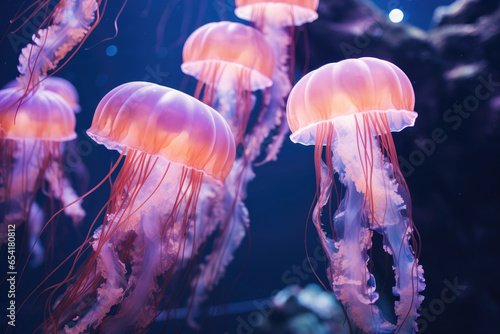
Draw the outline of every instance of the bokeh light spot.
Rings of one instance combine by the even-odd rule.
[[[106,50],[106,54],[111,57],[116,55],[117,51],[117,47],[115,45],[111,45],[109,46],[108,46]]]
[[[392,22],[397,23],[398,23],[402,21],[404,17],[404,13],[399,9],[393,9],[389,14],[389,18]]]

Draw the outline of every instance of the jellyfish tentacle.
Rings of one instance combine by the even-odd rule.
[[[83,220],[86,214],[85,210],[81,206],[82,200],[78,201],[79,197],[73,189],[69,180],[65,177],[63,172],[60,167],[59,163],[53,161],[47,169],[45,173],[45,180],[49,183],[53,196],[57,199],[61,201],[65,214],[72,218],[73,224],[76,226]]]
[[[278,130],[270,144],[266,148],[266,155],[264,159],[258,163],[259,166],[271,161],[275,161],[285,139],[289,131],[288,123],[286,121],[286,99],[291,89],[291,85],[289,73],[290,69],[290,56],[288,51],[292,44],[292,39],[286,28],[266,24],[261,28],[269,44],[273,46],[276,61],[274,71],[272,77],[273,84],[269,89],[269,93],[268,102],[258,123],[249,138],[250,143],[249,147],[254,147],[258,156],[260,152],[262,143],[277,126]]]
[[[312,219],[320,238],[321,244],[329,263],[327,271],[331,286],[336,296],[346,307],[350,315],[359,327],[370,333],[394,333],[395,327],[386,320],[381,312],[374,304],[379,297],[375,290],[375,280],[369,273],[367,264],[368,260],[368,251],[371,247],[371,237],[372,233],[366,224],[362,226],[364,195],[356,190],[355,184],[345,175],[346,167],[338,156],[332,154],[332,166],[339,172],[340,180],[346,185],[346,192],[334,217],[334,240],[328,238],[323,230],[320,218],[322,208],[329,202],[333,181],[332,177],[333,173],[325,163],[318,158],[316,162],[317,174],[320,178],[318,199],[313,212]],[[322,132],[333,130],[333,126],[329,123],[327,128],[323,124],[318,131],[316,150],[321,153],[323,142],[325,138]],[[369,281],[373,286],[367,286]],[[332,148],[336,147],[335,142]]]
[[[76,324],[72,327],[65,325],[62,332],[67,334],[82,333],[99,325],[112,307],[120,302],[123,298],[127,284],[125,264],[120,261],[117,251],[115,249],[113,240],[102,242],[101,237],[103,237],[101,226],[94,232],[94,239],[91,244],[95,252],[97,252],[95,274],[88,276],[86,282],[82,287],[89,285],[94,279],[94,277],[101,276],[104,281],[97,289],[97,294],[95,302],[84,316],[75,318]]]
[[[156,269],[150,266],[144,272],[137,270],[138,265],[142,268],[138,255],[132,259],[138,259],[133,263],[131,272],[127,273],[125,265],[118,256],[118,251],[123,249],[125,242],[134,231],[138,230],[140,223],[144,220],[149,221],[146,214],[142,215],[138,210],[151,197],[166,173],[165,169],[158,169],[156,158],[147,156],[143,153],[139,154],[132,152],[127,157],[118,179],[114,184],[120,196],[112,207],[114,211],[107,214],[107,222],[94,233],[94,239],[91,244],[96,255],[95,267],[97,274],[85,277],[82,286],[89,286],[100,275],[104,281],[97,289],[97,302],[90,306],[85,316],[76,319],[76,325],[72,327],[66,325],[63,330],[67,333],[79,333],[88,329],[95,329],[101,324],[112,307],[122,303],[126,292],[133,293],[138,277],[147,278],[155,277],[150,274]],[[159,200],[156,194],[144,211],[148,212],[152,209],[149,205],[157,204]],[[133,165],[139,161],[139,166]],[[126,190],[124,194],[119,190]],[[136,199],[138,204],[133,204]]]
[[[34,202],[30,209],[29,224],[30,227],[29,232],[29,245],[32,250],[32,257],[30,261],[30,266],[34,268],[39,267],[43,263],[45,252],[45,250],[41,243],[37,243],[36,241],[43,225],[44,221],[44,216],[43,211],[38,204]]]
[[[342,301],[357,325],[365,331],[371,333],[393,333],[396,327],[388,322],[378,307],[374,305],[379,296],[375,289],[375,279],[368,271],[368,252],[371,247],[371,239],[372,233],[368,227],[359,225],[363,215],[362,207],[364,200],[363,194],[356,191],[355,186],[352,182],[345,182],[346,188],[345,196],[340,205],[334,219],[334,224],[338,239],[330,247],[332,254],[330,258],[331,263],[328,272],[332,288],[338,299]]]
[[[18,79],[22,82],[23,87],[32,87],[38,83],[41,75],[45,75],[49,71],[55,69],[57,65],[86,35],[95,19],[95,12],[99,9],[96,0],[65,0],[58,5],[54,11],[52,18],[53,25],[41,30],[32,38],[33,44],[29,44],[20,52],[18,70],[21,75]]]
[[[0,246],[6,241],[7,224],[14,224],[18,227],[26,221],[37,224],[38,220],[37,214],[31,216],[30,211],[35,203],[35,196],[41,185],[38,179],[39,174],[44,172],[47,168],[46,166],[51,158],[56,153],[54,150],[55,146],[43,141],[35,140],[30,140],[14,141],[7,139],[2,141],[1,145],[6,148],[13,151],[7,154],[11,157],[6,159],[11,161],[3,161],[8,165],[3,167],[5,175],[2,181],[1,187],[3,192],[5,192],[5,197],[0,200],[4,209],[4,220],[0,225]],[[41,244],[36,248],[41,251]]]
[[[36,181],[36,175],[38,175],[39,169],[36,159],[33,159],[33,155],[28,153],[35,149],[37,143],[34,141],[17,142],[8,140],[1,140],[2,149],[10,151],[5,153],[6,157],[1,162],[6,164],[2,166],[2,171],[1,190],[3,194],[0,200],[4,209],[4,218],[0,225],[0,246],[7,242],[7,224],[13,224],[19,227],[28,217],[29,205],[33,196],[33,191]],[[16,173],[14,171],[21,171]]]
[[[219,189],[219,193],[222,194],[222,198],[216,202],[218,207],[215,215],[208,215],[209,219],[217,221],[220,226],[221,234],[215,242],[217,244],[212,252],[206,256],[204,263],[200,265],[199,274],[193,281],[193,307],[188,319],[190,326],[197,328],[196,319],[200,313],[199,306],[207,299],[209,294],[219,282],[225,274],[228,266],[234,258],[234,254],[244,238],[249,227],[250,220],[248,211],[244,203],[246,196],[246,186],[254,177],[251,164],[246,165],[247,168],[242,170],[244,159],[240,158],[235,161],[235,165],[228,176],[225,186]]]
[[[384,113],[371,118],[366,117],[362,120],[369,129],[367,140],[371,141],[370,147],[372,159],[371,163],[373,171],[370,180],[369,193],[365,193],[365,197],[369,198],[372,202],[370,210],[372,214],[368,215],[374,230],[382,234],[385,240],[384,250],[393,256],[396,283],[392,293],[400,298],[395,304],[395,313],[398,318],[397,325],[397,332],[406,333],[417,332],[416,320],[419,315],[418,311],[423,298],[419,293],[425,288],[425,281],[423,277],[423,270],[415,256],[416,245],[411,246],[410,241],[413,234],[413,225],[406,213],[409,209],[405,199],[409,198],[405,187],[397,182],[394,171],[397,167],[393,166],[390,151],[388,158],[384,157],[380,148],[384,146],[383,140],[390,136],[390,130],[387,126],[382,132],[377,128],[379,119],[387,125],[387,117]],[[379,138],[375,133],[382,133]],[[365,174],[365,183],[367,178]]]
[[[197,196],[196,185],[190,185],[197,178],[193,175],[191,181],[184,180],[177,184],[173,182],[162,182],[166,175],[165,164],[159,162],[142,189],[141,200],[147,197],[146,208],[142,208],[142,212],[139,216],[140,221],[134,229],[135,238],[130,256],[131,260],[131,269],[126,289],[127,294],[120,303],[117,314],[104,320],[99,330],[104,333],[121,333],[129,328],[142,329],[146,328],[154,318],[157,311],[157,303],[164,292],[157,282],[156,278],[163,275],[167,276],[167,283],[171,277],[166,274],[173,273],[175,266],[181,259],[184,247],[184,237],[186,228],[191,222],[178,214],[185,210],[193,198]],[[161,201],[165,200],[165,196],[172,198],[175,192],[174,190],[183,190],[184,195],[175,199],[175,204],[172,208],[161,205]],[[168,168],[169,173],[175,175],[182,173],[178,166]]]
[[[206,242],[207,240],[217,229],[221,220],[221,215],[223,211],[220,207],[221,199],[223,192],[219,190],[220,186],[208,185],[204,185],[201,187],[197,210],[197,217],[196,222],[190,226],[187,237],[186,249],[184,251],[184,256],[187,260],[195,257],[200,249],[202,244]],[[177,262],[175,270],[177,271],[181,270],[184,265],[184,263]]]
[[[126,289],[128,294],[120,304],[118,313],[114,316],[105,319],[100,329],[101,333],[122,333],[135,324],[142,324],[143,328],[153,319],[156,309],[154,306],[154,294],[159,292],[160,289],[156,281],[156,277],[162,274],[160,267],[162,246],[161,248],[161,238],[158,236],[150,240],[146,238],[142,234],[138,233],[134,241],[133,248],[133,254],[130,273]],[[143,216],[141,220],[142,224],[153,223],[153,216]]]
[[[362,245],[363,263],[363,273],[370,273],[366,267],[367,251],[371,246],[371,229],[383,234],[385,241],[385,251],[393,256],[396,285],[392,292],[401,298],[395,305],[396,314],[398,318],[397,328],[386,322],[375,321],[372,325],[362,325],[367,314],[382,314],[373,304],[365,312],[364,316],[357,316],[356,309],[352,304],[346,302],[357,324],[365,331],[369,331],[376,327],[393,331],[397,330],[407,334],[416,331],[416,321],[420,304],[424,298],[417,293],[424,290],[423,269],[419,266],[409,242],[412,231],[408,218],[404,217],[405,201],[397,189],[404,189],[398,186],[392,172],[394,168],[389,160],[383,156],[377,136],[372,130],[374,126],[365,118],[355,117],[349,122],[336,122],[335,127],[337,134],[333,147],[336,157],[332,162],[334,167],[338,172],[347,189],[343,209],[351,208],[364,209],[358,213],[357,221],[362,221],[366,224],[362,231],[345,230],[356,225],[354,220],[350,224],[347,220],[350,216],[340,210],[335,216],[335,230],[342,230],[340,223],[345,220],[342,244],[347,244],[350,239],[348,233],[359,236],[359,240],[350,240],[357,245]],[[362,283],[371,282],[371,287],[366,287],[367,291],[373,295],[374,299],[369,304],[376,302],[375,279],[371,275],[366,277]],[[364,155],[360,153],[359,147],[361,143],[367,151]],[[367,132],[360,131],[362,126]],[[344,252],[351,255],[356,253]],[[354,142],[358,147],[353,147]],[[339,295],[343,294],[339,289]]]

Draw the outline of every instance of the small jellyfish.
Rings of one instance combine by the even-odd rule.
[[[85,216],[85,212],[81,206],[81,201],[71,206],[66,206],[79,198],[67,178],[61,166],[63,143],[76,138],[75,127],[75,116],[73,110],[60,95],[45,89],[43,83],[36,89],[25,95],[25,90],[14,87],[0,90],[0,188],[1,192],[0,205],[4,219],[1,223],[1,243],[5,243],[6,237],[7,225],[13,224],[19,226],[24,222],[28,222],[30,246],[34,245],[42,226],[43,212],[35,200],[40,188],[51,197],[58,199],[65,208],[65,213],[70,216],[75,224],[80,222]],[[34,257],[31,264],[37,266],[43,259],[43,248],[38,243],[33,250]]]
[[[386,61],[373,58],[359,58],[328,64],[304,76],[291,91],[287,106],[287,119],[292,132],[291,141],[305,145],[315,145],[315,158],[317,193],[317,201],[312,217],[328,262],[328,278],[334,292],[358,327],[368,333],[412,333],[417,330],[416,321],[423,296],[419,295],[425,286],[422,267],[418,263],[419,246],[418,235],[411,217],[411,205],[409,191],[399,168],[391,131],[399,131],[414,124],[417,114],[414,110],[414,93],[409,79],[398,67]],[[392,291],[400,299],[395,302],[396,324],[390,323],[375,303],[378,298],[375,279],[367,266],[374,230],[383,236],[384,250],[393,257],[396,284]],[[338,174],[339,179],[345,187],[345,194],[334,216],[330,217],[331,239],[323,230],[321,219],[321,210],[330,200],[330,195],[335,184],[334,173]],[[327,146],[325,162],[322,161],[323,146]]]
[[[167,288],[171,290],[165,301],[168,307],[174,303],[182,279],[175,269],[176,264],[185,261],[184,250],[189,247],[188,231],[196,225],[196,209],[202,182],[222,183],[230,172],[235,156],[235,144],[230,128],[223,118],[210,107],[179,91],[147,82],[130,82],[115,88],[102,99],[95,112],[91,128],[87,132],[92,139],[108,148],[120,152],[120,157],[111,170],[106,180],[123,160],[120,171],[112,183],[111,194],[103,209],[106,209],[104,222],[82,246],[75,259],[75,264],[83,255],[88,242],[92,247],[92,252],[77,274],[55,286],[48,305],[55,293],[67,283],[71,283],[55,304],[55,308],[44,325],[47,331],[61,331],[65,333],[81,333],[87,331],[98,331],[102,333],[118,333],[142,331],[154,320]]]

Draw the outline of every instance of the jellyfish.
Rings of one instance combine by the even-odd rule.
[[[399,68],[389,62],[374,58],[358,58],[328,64],[304,76],[291,91],[287,106],[287,118],[292,133],[290,137],[293,142],[305,145],[315,145],[315,160],[317,191],[317,199],[312,218],[328,262],[327,274],[332,289],[358,327],[368,333],[412,333],[417,331],[416,321],[423,296],[418,294],[425,288],[422,266],[418,264],[419,244],[417,240],[418,235],[411,217],[412,210],[408,188],[399,168],[391,131],[399,131],[414,124],[417,114],[414,110],[414,93],[409,79]],[[392,257],[396,283],[391,292],[400,299],[395,302],[396,324],[391,323],[375,303],[379,296],[376,290],[376,282],[367,265],[374,231],[383,235],[383,249]],[[334,216],[330,218],[331,238],[324,232],[320,211],[331,199],[335,172],[345,188],[345,194]],[[321,161],[323,146],[326,146],[325,161]]]
[[[183,63],[181,67],[183,72],[197,78],[198,82],[194,96],[198,99],[204,86],[203,102],[217,107],[217,109],[231,125],[237,145],[243,142],[252,106],[252,91],[260,90],[272,86],[271,78],[273,70],[274,60],[273,50],[261,33],[254,28],[238,23],[224,21],[207,24],[199,28],[188,37],[183,49]]]
[[[257,165],[262,165],[270,161],[276,160],[278,154],[289,131],[288,125],[286,121],[285,103],[292,86],[292,75],[294,68],[294,44],[292,40],[295,26],[299,26],[317,19],[318,0],[236,0],[235,14],[240,18],[251,22],[262,32],[272,47],[275,55],[275,67],[272,77],[273,85],[264,97],[264,108],[259,118],[259,122],[253,130],[250,140],[251,155],[256,156],[260,154],[261,146],[268,136],[273,135],[273,141],[265,148],[267,156]]]
[[[61,331],[65,333],[79,333],[87,331],[98,331],[102,333],[119,333],[144,330],[153,320],[167,288],[171,289],[165,302],[169,306],[175,301],[181,280],[179,272],[175,272],[176,263],[185,261],[184,251],[188,246],[188,231],[196,226],[196,209],[202,183],[222,183],[230,172],[235,156],[235,144],[230,128],[223,118],[210,107],[180,91],[147,82],[130,82],[113,89],[101,101],[96,110],[88,135],[98,143],[121,153],[106,180],[123,160],[119,173],[113,181],[109,199],[103,208],[105,215],[103,222],[77,251],[75,263],[85,254],[85,248],[92,247],[91,253],[78,272],[54,287],[49,300],[67,283],[72,282],[55,302],[55,308],[44,324],[46,331]],[[194,233],[192,242],[196,242]]]
[[[41,246],[35,244],[43,220],[43,212],[34,199],[38,191],[46,181],[49,185],[48,192],[65,206],[76,201],[74,206],[68,206],[64,211],[77,223],[81,221],[85,215],[77,196],[70,183],[64,176],[61,167],[61,143],[76,138],[74,111],[80,110],[73,89],[58,79],[51,79],[47,77],[48,72],[56,69],[59,62],[77,45],[85,38],[92,27],[99,4],[94,0],[83,1],[62,1],[58,3],[46,21],[52,24],[45,29],[40,29],[33,37],[32,44],[28,44],[21,52],[19,59],[17,83],[9,85],[0,91],[0,109],[1,170],[0,185],[2,189],[2,208],[5,217],[0,228],[0,244],[4,242],[8,225],[19,225],[26,220],[31,222],[30,237],[36,259],[31,263],[40,263],[43,253]],[[69,99],[73,104],[68,106]],[[44,6],[40,5],[38,11]]]
[[[274,54],[272,48],[258,30],[242,24],[223,21],[204,25],[195,31],[186,41],[183,51],[184,62],[181,67],[184,72],[198,79],[195,95],[198,99],[203,88],[202,101],[214,107],[226,120],[231,126],[237,145],[241,144],[242,152],[237,158],[231,171],[223,187],[204,187],[200,198],[198,238],[198,245],[203,244],[217,229],[221,232],[217,237],[211,254],[207,255],[205,264],[200,267],[199,275],[193,279],[194,284],[193,307],[191,315],[196,316],[200,304],[225,273],[225,269],[231,261],[234,253],[244,239],[249,222],[248,212],[244,204],[247,185],[254,177],[252,166],[256,155],[249,151],[260,151],[260,147],[249,147],[251,140],[247,133],[248,123],[255,101],[252,91],[264,89],[272,85],[271,77],[274,69]],[[193,256],[200,252],[200,246],[196,246],[191,252]]]
[[[20,226],[23,222],[28,222],[29,247],[34,245],[32,263],[33,267],[39,265],[43,259],[44,249],[39,243],[35,244],[41,229],[44,218],[42,208],[34,201],[40,188],[51,197],[58,199],[65,208],[65,213],[72,218],[74,224],[78,224],[85,216],[85,212],[81,206],[81,201],[77,201],[79,197],[73,189],[61,166],[63,143],[76,138],[75,127],[75,115],[69,104],[59,95],[49,90],[45,90],[43,82],[35,91],[31,91],[25,96],[25,91],[16,87],[7,88],[0,91],[0,142],[1,167],[0,189],[2,193],[0,200],[0,207],[4,218],[1,224],[1,244],[6,241],[7,229],[8,225]],[[66,206],[74,202],[73,206]],[[49,187],[44,186],[45,181]]]

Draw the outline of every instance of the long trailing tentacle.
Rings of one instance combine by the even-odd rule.
[[[333,291],[346,308],[350,316],[363,331],[370,333],[412,333],[417,330],[416,323],[419,308],[423,298],[419,293],[425,288],[422,267],[418,265],[415,246],[410,244],[413,227],[408,216],[406,187],[399,184],[391,159],[384,156],[382,151],[392,139],[385,138],[379,139],[375,133],[382,133],[382,137],[390,135],[390,129],[381,130],[379,123],[366,117],[353,117],[350,122],[335,122],[336,133],[332,147],[333,151],[331,167],[328,167],[317,157],[320,164],[316,172],[321,175],[319,196],[313,215],[313,220],[329,263],[328,275]],[[390,323],[375,303],[378,298],[375,279],[368,269],[368,252],[372,246],[372,237],[374,230],[384,236],[384,250],[393,256],[396,281],[393,293],[400,298],[395,305],[395,312],[398,320],[396,325]],[[321,208],[325,206],[329,198],[332,185],[331,168],[338,173],[340,181],[346,186],[346,192],[334,217],[334,240],[329,239],[323,231],[320,218]],[[322,132],[320,128],[318,132],[320,137]]]
[[[247,154],[252,157],[250,160],[254,161],[256,157],[260,154],[261,146],[272,132],[278,127],[278,129],[274,135],[271,142],[266,146],[266,157],[257,165],[262,165],[270,161],[276,160],[278,154],[289,131],[285,110],[286,104],[286,99],[291,89],[291,85],[289,73],[290,69],[290,58],[289,49],[292,44],[292,39],[287,30],[283,28],[270,25],[263,25],[262,29],[270,45],[272,45],[274,50],[276,63],[272,78],[273,84],[264,98],[263,102],[265,106],[255,126],[247,139],[248,143],[248,150]]]
[[[205,262],[200,266],[198,275],[193,281],[192,287],[193,289],[192,310],[188,319],[190,326],[197,327],[195,319],[199,314],[200,305],[207,299],[209,293],[219,282],[225,274],[228,266],[233,259],[234,254],[244,238],[249,227],[249,216],[248,211],[244,203],[246,196],[246,188],[249,182],[255,177],[250,163],[245,164],[245,159],[241,158],[236,160],[224,186],[219,188],[214,203],[214,207],[209,211],[201,211],[206,215],[200,218],[200,224],[208,222],[208,226],[218,226],[220,223],[221,235],[216,239],[212,252],[206,256]],[[205,242],[206,238],[199,241]]]
[[[58,63],[85,37],[91,28],[96,16],[96,12],[98,9],[98,3],[94,0],[63,0],[55,7],[50,20],[52,24],[45,29],[40,30],[37,35],[33,35],[33,43],[28,45],[20,52],[18,69],[20,76],[18,79],[22,85],[28,89],[35,87],[38,83],[41,76],[56,68]]]
[[[70,328],[67,324],[63,329],[63,332],[68,334],[75,333],[82,333],[99,325],[105,316],[111,309],[115,305],[119,303],[123,298],[127,284],[125,276],[126,271],[124,263],[120,261],[118,254],[114,248],[113,243],[109,241],[103,244],[100,240],[102,229],[98,229],[94,234],[94,240],[92,244],[95,252],[100,247],[97,257],[95,274],[88,277],[88,281],[92,281],[93,277],[101,276],[104,281],[98,288],[95,302],[92,306],[92,310],[88,312],[80,318],[76,317],[76,324]]]
[[[82,221],[86,214],[85,210],[81,206],[82,202],[71,185],[70,181],[65,176],[58,163],[54,161],[50,165],[45,174],[45,180],[50,184],[50,188],[54,197],[61,201],[62,205],[63,205],[65,214],[71,217],[75,226]],[[73,203],[72,206],[68,204]]]

